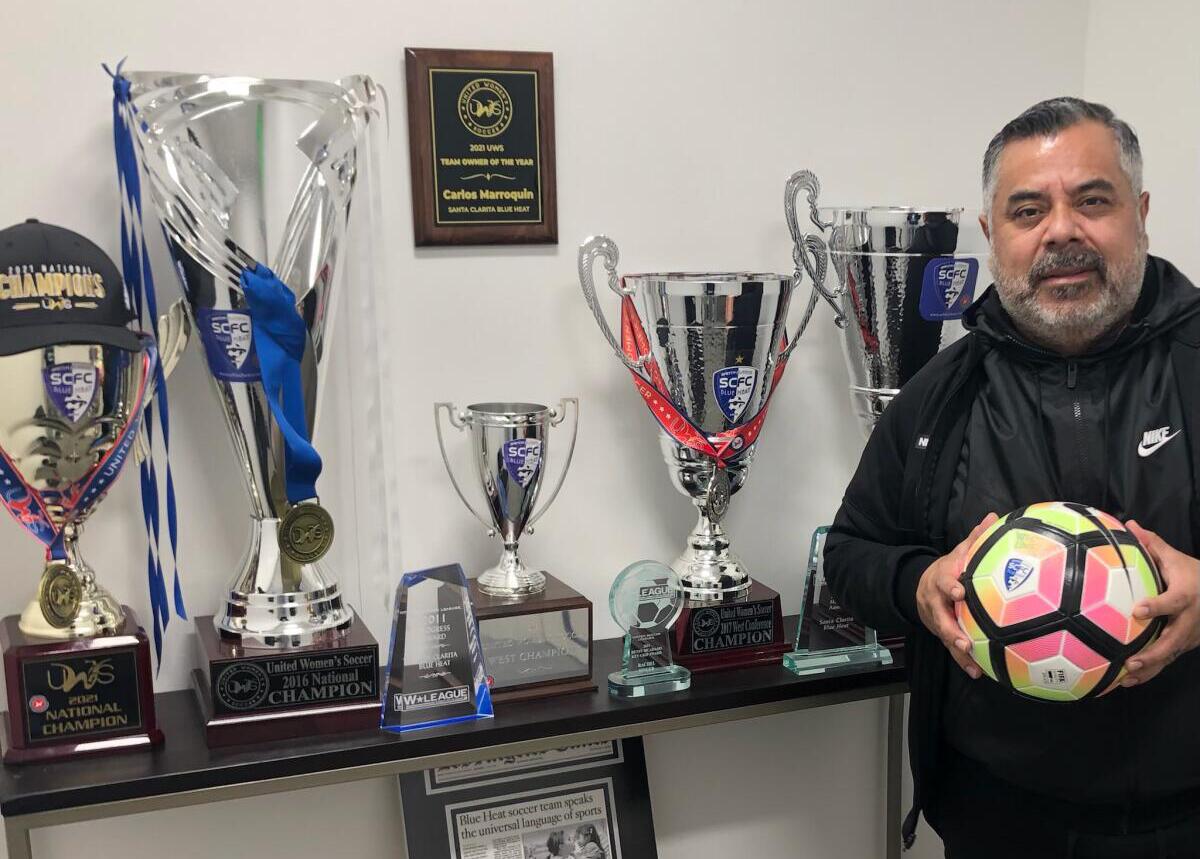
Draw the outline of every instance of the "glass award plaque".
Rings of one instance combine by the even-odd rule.
[[[879,644],[875,630],[859,623],[836,599],[826,581],[823,569],[823,556],[828,527],[823,525],[814,532],[807,565],[802,614],[795,649],[784,657],[784,666],[798,675],[865,670],[892,664],[892,657],[888,649]]]
[[[403,575],[397,589],[387,675],[381,711],[381,729],[397,732],[492,717],[493,711],[479,635],[465,575],[460,565],[454,564]]]
[[[691,672],[685,667],[675,664],[672,657],[671,628],[683,609],[684,595],[678,575],[669,567],[656,561],[639,561],[626,568],[616,577],[610,591],[610,608],[613,618],[626,632],[623,649],[622,670],[608,674],[609,693],[616,697],[631,698],[684,690],[690,687]]]

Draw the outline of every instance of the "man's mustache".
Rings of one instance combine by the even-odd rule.
[[[1102,281],[1107,279],[1107,267],[1104,257],[1098,252],[1091,249],[1082,248],[1071,250],[1049,250],[1033,264],[1026,282],[1031,288],[1046,277],[1056,272],[1094,270],[1100,274]]]

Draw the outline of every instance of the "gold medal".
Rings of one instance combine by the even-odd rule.
[[[46,567],[41,578],[38,591],[38,601],[43,617],[49,625],[57,629],[63,629],[71,626],[78,612],[82,598],[82,584],[77,574],[67,564],[55,563]]]
[[[334,535],[334,523],[329,513],[315,501],[298,503],[290,508],[281,521],[279,527],[279,542],[282,552],[295,562],[303,564],[317,561],[327,553],[332,544]]]

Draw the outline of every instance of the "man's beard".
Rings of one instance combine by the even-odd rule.
[[[1006,271],[1000,266],[993,248],[990,263],[1002,305],[1019,331],[1033,343],[1063,354],[1079,354],[1127,319],[1140,295],[1148,249],[1148,238],[1143,229],[1132,253],[1124,259],[1108,263],[1099,252],[1090,249],[1050,250],[1037,260],[1029,272],[1020,274]],[[1038,302],[1038,293],[1046,289],[1063,298],[1081,289],[1093,289],[1093,285],[1057,287],[1039,284],[1040,278],[1057,269],[1093,269],[1100,280],[1099,292],[1091,301],[1064,307],[1045,307]]]

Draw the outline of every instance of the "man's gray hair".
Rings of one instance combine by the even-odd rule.
[[[1065,129],[1084,121],[1098,121],[1112,131],[1118,144],[1120,165],[1136,198],[1142,191],[1142,158],[1138,137],[1129,124],[1115,116],[1107,106],[1077,98],[1064,96],[1042,101],[1032,106],[1006,124],[991,140],[984,154],[982,176],[984,211],[989,217],[996,190],[997,167],[1001,152],[1009,142],[1044,136],[1052,136]]]

